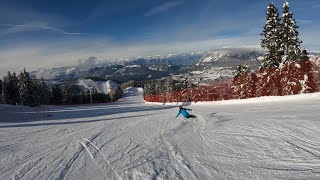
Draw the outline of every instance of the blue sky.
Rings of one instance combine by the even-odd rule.
[[[0,73],[9,70],[14,70],[18,71],[25,67],[32,70],[37,68],[70,65],[77,63],[79,59],[86,59],[91,56],[96,56],[100,60],[118,58],[186,52],[225,47],[239,47],[243,46],[258,47],[260,42],[260,34],[265,21],[265,10],[270,1],[264,0],[196,0],[109,0],[92,0],[88,1],[82,0],[1,0],[0,13]],[[300,27],[300,37],[304,42],[303,46],[314,51],[320,51],[319,22],[320,1],[316,0],[290,0],[290,7]],[[281,13],[283,0],[274,1]]]

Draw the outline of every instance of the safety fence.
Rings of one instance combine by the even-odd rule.
[[[265,96],[280,96],[304,93],[310,93],[319,91],[320,87],[320,66],[309,61],[297,63],[289,63],[285,64],[280,68],[261,69],[255,72],[242,74],[241,76],[205,85],[199,85],[195,87],[173,92],[158,94],[144,96],[144,100],[147,102],[186,102],[209,101],[215,101],[233,99],[240,99]]]

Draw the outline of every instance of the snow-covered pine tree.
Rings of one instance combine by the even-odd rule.
[[[165,89],[166,87],[165,93],[169,93],[173,91],[173,81],[171,77],[167,78],[165,80]]]
[[[279,37],[279,32],[280,20],[278,10],[273,3],[270,3],[267,8],[266,15],[266,23],[261,34],[262,37],[261,42],[261,47],[267,49],[268,51],[265,56],[261,64],[262,68],[265,68],[278,67],[281,61],[281,55],[279,55],[280,44]]]
[[[183,82],[184,89],[187,89],[189,87],[189,83],[190,84],[188,79],[187,76],[185,76]]]
[[[284,2],[283,7],[283,12],[279,30],[280,30],[280,35],[281,47],[279,50],[282,55],[282,63],[291,62],[297,62],[301,61],[302,53],[301,48],[300,50],[300,45],[302,42],[298,37],[299,34],[297,30],[300,27],[296,25],[296,21],[293,17],[293,13],[291,12],[290,11],[289,4],[288,2]]]
[[[237,77],[238,77],[250,71],[248,66],[246,65],[238,65],[236,68],[236,69],[233,73],[234,76]]]
[[[144,94],[147,95],[154,95],[156,94],[156,90],[155,88],[156,80],[153,80],[149,81],[146,85],[145,83],[144,90]]]
[[[27,72],[25,68],[24,68],[23,72],[20,72],[19,78],[19,82],[18,84],[20,97],[21,99],[20,104],[26,106],[31,106],[31,107],[39,105],[37,101],[38,98],[36,98],[36,87],[34,83],[30,77],[29,73]]]
[[[172,98],[170,93],[173,92],[173,81],[171,77],[170,77],[166,79],[165,82],[165,89],[166,87],[165,91],[166,99],[169,100]]]

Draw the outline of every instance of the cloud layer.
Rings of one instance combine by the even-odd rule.
[[[86,33],[68,32],[60,28],[53,27],[48,25],[48,23],[42,22],[28,22],[30,23],[20,24],[0,24],[0,27],[3,27],[2,30],[1,32],[0,30],[0,34],[5,35],[9,34],[26,32],[37,31],[43,30],[50,31],[63,34],[70,35],[79,35],[84,34]]]
[[[29,70],[62,66],[75,65],[80,59],[84,60],[92,56],[97,57],[99,61],[110,60],[117,60],[136,56],[165,55],[172,53],[179,53],[225,47],[260,46],[260,35],[265,19],[265,13],[267,2],[249,0],[245,2],[235,1],[229,2],[221,0],[202,0],[198,1],[188,0],[159,0],[155,1],[143,0],[137,2],[128,0],[121,1],[114,1],[104,0],[97,2],[77,4],[77,8],[70,11],[74,4],[68,1],[58,0],[54,2],[45,1],[38,6],[33,6],[30,2],[13,3],[9,0],[5,0],[0,5],[0,76],[9,71],[20,71],[25,67]],[[300,37],[305,43],[301,45],[311,50],[319,50],[319,21],[314,11],[305,11],[306,6],[316,8],[319,3],[315,0],[305,0],[304,2],[296,1],[291,4],[298,21]],[[278,2],[279,8],[283,2]]]
[[[182,2],[184,1],[169,1],[167,2],[166,2],[158,6],[152,8],[145,13],[144,16],[152,16],[169,10],[170,9],[174,8],[184,3]]]
[[[97,57],[99,61],[120,61],[127,58],[140,56],[161,55],[166,55],[170,53],[186,53],[201,50],[205,50],[227,46],[231,47],[248,46],[258,46],[258,39],[254,37],[243,37],[239,38],[227,38],[204,40],[188,42],[155,43],[154,42],[134,43],[125,43],[113,42],[108,40],[94,39],[86,39],[61,42],[52,42],[45,44],[29,43],[22,46],[13,46],[8,49],[0,49],[0,61],[1,59],[0,75],[5,74],[8,70],[13,71],[20,71],[25,67],[29,70],[35,70],[39,68],[45,68],[65,66],[78,64],[79,60],[86,59],[91,56]]]

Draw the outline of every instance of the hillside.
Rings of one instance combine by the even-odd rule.
[[[186,120],[181,117],[175,118],[178,108],[174,106],[168,106],[144,104],[142,98],[140,89],[127,89],[126,96],[118,102],[109,104],[91,105],[50,107],[50,117],[26,122],[17,121],[0,122],[0,179],[97,179],[191,179],[319,179],[319,151],[320,142],[319,133],[320,93],[297,95],[293,98],[279,97],[266,97],[260,100],[236,100],[210,105],[199,104],[190,106],[193,115],[199,116],[195,119]]]

